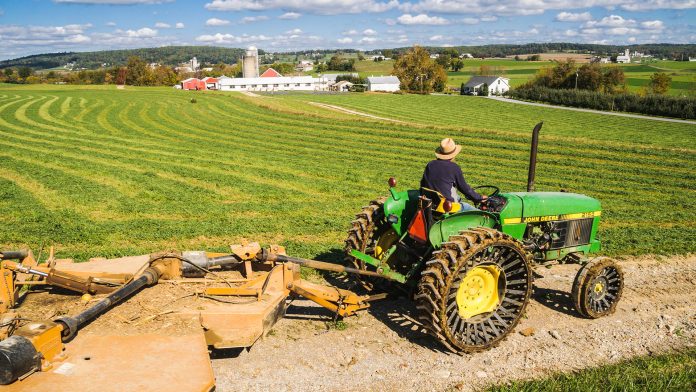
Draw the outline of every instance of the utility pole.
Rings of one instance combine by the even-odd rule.
[[[577,90],[578,86],[578,72],[576,72],[575,85],[575,90]]]

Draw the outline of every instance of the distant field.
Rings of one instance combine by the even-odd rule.
[[[623,64],[617,65],[624,70],[629,91],[638,92],[642,86],[647,85],[652,74],[656,72],[667,72],[672,79],[669,95],[687,95],[696,96],[696,63],[688,62],[664,61],[656,61],[646,64]],[[464,68],[458,72],[448,72],[448,86],[453,87],[460,87],[462,83],[466,83],[472,76],[477,75],[481,66],[487,66],[494,70],[496,74],[500,74],[510,78],[511,87],[516,87],[532,79],[541,68],[554,66],[554,62],[548,61],[538,61],[534,62],[522,61],[516,61],[512,59],[466,59]],[[394,61],[375,62],[371,61],[362,61],[355,64],[360,76],[386,75],[391,73]]]
[[[433,157],[433,148],[443,136],[451,136],[465,146],[459,161],[472,185],[495,184],[506,190],[523,190],[525,182],[530,128],[540,119],[546,122],[542,133],[537,184],[539,190],[568,189],[600,198],[604,209],[601,234],[607,254],[684,253],[696,251],[695,206],[689,195],[696,186],[696,127],[537,108],[526,108],[469,97],[373,95],[293,95],[253,98],[234,93],[188,92],[164,88],[130,88],[75,86],[0,86],[0,235],[0,248],[57,244],[60,256],[124,255],[167,249],[223,249],[243,238],[285,244],[294,255],[317,257],[339,250],[350,220],[359,208],[387,191],[386,178],[396,175],[401,188],[417,187],[424,164]],[[374,122],[305,104],[309,101],[322,101],[410,121],[411,125]]]

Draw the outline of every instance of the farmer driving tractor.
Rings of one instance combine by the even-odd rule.
[[[451,212],[457,212],[463,210],[473,210],[475,208],[463,202],[457,191],[459,191],[476,204],[486,200],[487,196],[481,195],[472,189],[464,178],[461,168],[454,161],[455,157],[461,152],[461,145],[457,145],[452,138],[445,138],[440,142],[440,146],[435,151],[436,159],[431,161],[426,165],[420,186],[424,188],[438,192],[446,199],[452,203],[452,207]]]

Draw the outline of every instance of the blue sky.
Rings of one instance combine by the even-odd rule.
[[[696,0],[586,0],[581,2],[558,0],[202,0],[0,0],[0,59],[57,51],[83,51],[175,45],[210,45],[232,47],[255,45],[267,51],[279,51],[324,48],[348,48],[367,49],[409,46],[415,44],[442,46],[540,42],[570,42],[624,44],[657,42],[696,43]]]

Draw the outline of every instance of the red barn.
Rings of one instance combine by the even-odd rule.
[[[215,90],[219,89],[218,84],[218,79],[213,77],[206,77],[201,80],[206,85],[206,89]]]
[[[261,74],[260,77],[282,77],[282,75],[272,68],[269,68]]]
[[[185,90],[205,90],[207,89],[206,84],[205,82],[196,78],[190,78],[181,82],[182,89]]]

